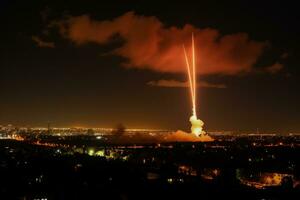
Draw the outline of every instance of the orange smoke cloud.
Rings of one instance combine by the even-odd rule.
[[[69,17],[68,19],[55,23],[60,26],[60,31],[63,36],[78,45],[82,45],[91,42],[96,43],[101,45],[109,43],[116,36],[121,38],[123,42],[118,48],[113,50],[113,54],[126,58],[126,63],[122,63],[127,67],[132,68],[137,68],[150,69],[155,71],[177,73],[186,72],[182,49],[183,43],[189,47],[191,33],[193,32],[195,36],[195,41],[198,72],[200,74],[233,74],[251,71],[252,67],[263,52],[268,43],[251,40],[246,33],[240,33],[225,35],[221,35],[218,30],[210,28],[200,29],[189,24],[187,24],[182,27],[166,27],[158,18],[151,16],[143,16],[137,15],[133,12],[129,12],[112,20],[100,21],[92,20],[89,16],[85,15],[74,17]]]

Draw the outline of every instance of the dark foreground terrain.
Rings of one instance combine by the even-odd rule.
[[[292,145],[266,146],[253,144],[253,141],[216,142],[204,144],[180,143],[161,145],[131,146],[104,145],[91,147],[81,146],[69,146],[42,144],[35,144],[23,141],[7,140],[0,140],[0,199],[116,199],[127,200],[136,199],[222,199],[299,199],[300,147]]]

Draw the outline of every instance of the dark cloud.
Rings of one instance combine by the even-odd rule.
[[[32,36],[32,37],[31,39],[36,43],[38,47],[45,48],[55,48],[55,44],[52,42],[48,42],[44,41],[38,37],[36,36]]]
[[[289,57],[289,55],[286,51],[285,53],[281,54],[280,58],[283,59],[285,59]]]
[[[172,80],[160,79],[162,80],[152,81],[151,81],[147,83],[149,86],[164,87],[178,87],[176,88],[185,87],[189,87],[189,83],[188,82],[184,82],[176,80]],[[222,89],[228,87],[224,84],[215,84],[204,81],[201,81],[197,83],[197,87],[215,88]]]
[[[273,74],[278,72],[283,69],[284,66],[282,66],[284,65],[278,62],[277,62],[273,64],[272,65],[265,68],[267,72],[272,73]]]

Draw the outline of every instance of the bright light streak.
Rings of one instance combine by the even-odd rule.
[[[196,92],[196,77],[195,56],[194,38],[194,34],[192,32],[192,65],[193,81],[193,88],[194,100],[193,115],[196,116],[197,119],[196,108],[196,95],[197,97]]]
[[[190,89],[191,96],[193,109],[193,114],[195,109],[194,95],[193,84],[191,74],[190,66],[187,55],[186,50],[184,44],[183,47],[185,58],[187,68],[189,81]]]
[[[192,101],[192,115],[190,118],[191,125],[191,130],[192,134],[196,135],[197,137],[202,136],[206,133],[203,130],[203,128],[204,122],[197,118],[196,107],[196,72],[196,64],[195,51],[194,38],[194,34],[192,34],[192,56],[191,60],[192,66],[190,66],[190,64],[188,56],[184,44],[183,47],[186,64],[188,74],[190,89]]]

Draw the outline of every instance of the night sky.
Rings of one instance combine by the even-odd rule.
[[[111,127],[118,123],[123,123],[126,127],[135,128],[188,129],[191,106],[188,88],[183,87],[187,79],[183,62],[182,44],[189,45],[191,33],[194,32],[199,63],[198,68],[198,115],[205,123],[205,128],[209,130],[272,130],[286,132],[300,132],[300,123],[299,34],[299,10],[294,1],[215,1],[161,1],[121,0],[117,1],[81,0],[48,0],[27,1],[21,0],[2,0],[0,6],[1,25],[0,68],[0,125],[12,124],[18,126],[46,126],[49,121],[55,126]]]

